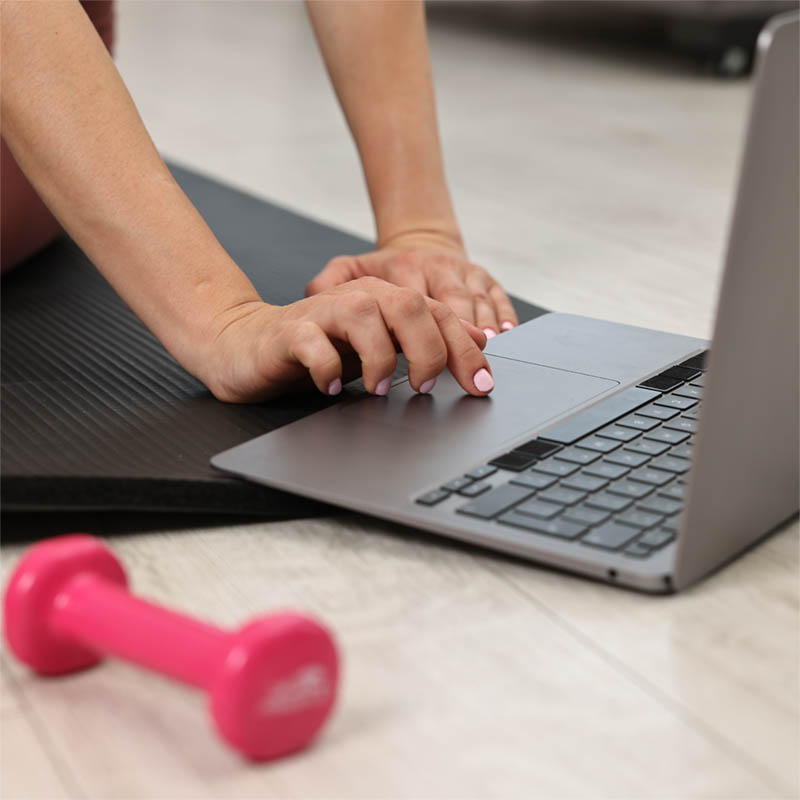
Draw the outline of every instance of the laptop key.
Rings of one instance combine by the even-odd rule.
[[[642,544],[650,548],[655,549],[663,546],[674,539],[674,533],[661,529],[646,532],[638,541]]]
[[[648,431],[660,424],[658,420],[650,417],[643,416],[637,413],[624,418],[620,420],[616,423],[617,425],[627,427],[641,431]]]
[[[680,397],[673,394],[669,395],[665,395],[660,399],[655,401],[656,405],[677,409],[680,411],[689,409],[699,401],[690,398]]]
[[[688,419],[684,417],[678,417],[663,424],[664,429],[681,431],[689,433],[695,433],[697,430],[697,421],[692,419]]]
[[[543,491],[539,493],[538,498],[551,503],[557,503],[563,505],[572,505],[583,499],[587,493],[582,491],[566,488],[562,486],[558,486]]]
[[[658,495],[654,493],[647,498],[639,502],[637,506],[645,510],[670,516],[677,513],[683,508],[683,503],[676,500]]]
[[[513,452],[521,452],[528,453],[534,456],[538,459],[542,459],[561,449],[561,445],[535,438],[515,448]]]
[[[706,375],[702,374],[690,381],[690,385],[702,388],[704,388],[705,384],[705,376]]]
[[[668,444],[661,443],[643,438],[625,447],[625,451],[628,451],[648,456],[656,456],[666,452],[669,448]]]
[[[681,415],[682,418],[691,419],[695,420],[699,419],[700,413],[700,406],[697,406],[682,414]]]
[[[627,555],[637,557],[646,557],[650,555],[652,551],[649,547],[643,545],[639,542],[633,542],[626,547],[623,552]]]
[[[685,497],[685,486],[676,482],[667,486],[659,488],[657,492],[658,495],[671,498],[679,501],[683,501]]]
[[[558,515],[563,510],[562,506],[549,502],[542,501],[537,498],[532,498],[514,507],[514,511],[519,513],[546,519],[550,519]]]
[[[504,484],[485,493],[457,509],[458,513],[489,519],[510,507],[532,496],[533,491],[527,487],[520,486],[513,484]]]
[[[569,475],[575,472],[579,469],[579,465],[563,461],[559,461],[551,458],[546,460],[538,462],[533,468],[534,471],[562,477]]]
[[[462,476],[452,480],[447,483],[443,484],[441,488],[451,492],[457,492],[466,486],[467,486],[473,482],[472,478],[466,476]]]
[[[663,392],[666,392],[680,385],[682,381],[673,377],[668,377],[661,374],[651,378],[638,385],[642,388],[652,389]]]
[[[640,530],[632,527],[618,524],[613,521],[609,521],[600,526],[593,528],[582,540],[583,544],[610,550],[617,550],[635,538],[640,535]]]
[[[617,441],[609,439],[604,439],[594,436],[587,439],[582,440],[577,443],[577,447],[603,453],[607,453],[612,451],[621,446],[621,443]]]
[[[491,488],[491,483],[484,481],[478,481],[467,485],[458,490],[459,494],[466,497],[474,497],[479,495]]]
[[[589,526],[593,526],[601,523],[607,520],[610,516],[610,512],[599,509],[588,508],[585,504],[565,509],[562,519]]]
[[[649,460],[649,456],[644,454],[632,452],[628,450],[620,450],[615,453],[609,454],[605,459],[606,462],[622,465],[631,468],[635,468],[640,466]]]
[[[467,472],[466,475],[476,480],[479,480],[488,477],[497,472],[497,467],[493,466],[489,464],[485,464]]]
[[[608,480],[599,477],[588,475],[584,473],[578,473],[562,480],[560,485],[567,488],[574,489],[585,492],[592,492],[597,491],[603,488],[608,484]]]
[[[548,475],[531,471],[527,471],[512,478],[510,483],[529,487],[532,489],[544,489],[556,483],[557,479],[555,476]]]
[[[685,432],[662,428],[644,434],[644,439],[659,442],[663,444],[678,444],[688,439],[690,434]]]
[[[417,498],[416,502],[423,505],[432,506],[440,502],[450,496],[450,492],[442,489],[435,489]]]
[[[623,442],[628,442],[636,438],[640,435],[640,432],[629,428],[615,426],[617,425],[598,431],[596,435],[600,437],[612,439]]]
[[[632,388],[600,402],[584,411],[578,413],[542,433],[542,438],[564,444],[572,444],[583,437],[644,405],[657,397],[657,393],[646,389]]]
[[[697,370],[704,370],[707,356],[709,351],[707,350],[681,363],[681,366]]]
[[[534,532],[566,539],[575,539],[586,531],[586,526],[567,521],[563,519],[547,520],[518,513],[513,510],[498,518],[498,522]]]
[[[679,458],[687,459],[691,459],[693,454],[692,451],[692,445],[688,442],[684,442],[684,443],[674,446],[669,450],[669,455]]]
[[[673,377],[683,381],[688,381],[700,374],[700,369],[688,366],[685,364],[672,367],[660,374],[669,377]]]
[[[647,484],[626,479],[611,483],[607,491],[612,493],[635,499],[641,499],[653,491],[653,487]]]
[[[663,519],[662,515],[649,512],[639,509],[629,509],[624,512],[615,516],[615,521],[619,523],[628,525],[642,529],[653,527]]]
[[[677,396],[692,398],[698,400],[702,398],[703,392],[701,387],[692,385],[688,385],[676,389],[673,394]]]
[[[490,465],[511,471],[521,471],[529,467],[536,461],[536,457],[530,454],[522,453],[512,451],[489,461]]]
[[[626,497],[619,495],[615,495],[604,491],[599,493],[592,495],[585,501],[585,505],[595,508],[613,512],[618,512],[623,510],[630,506],[633,501]]]
[[[653,460],[650,464],[651,467],[679,474],[686,472],[690,466],[690,462],[685,459],[675,457],[671,455],[665,455]]]
[[[568,461],[579,464],[584,465],[590,464],[600,458],[602,454],[588,450],[582,450],[574,447],[570,447],[558,453],[554,456],[556,459]]]
[[[637,415],[641,415],[656,419],[665,420],[670,419],[678,415],[679,410],[652,404],[636,411]]]
[[[673,479],[674,475],[668,472],[652,468],[648,465],[637,469],[630,473],[629,478],[632,480],[645,483],[654,486],[661,486]]]
[[[629,472],[629,468],[616,464],[609,463],[605,460],[601,462],[593,464],[583,469],[581,474],[586,474],[610,480],[615,480]]]
[[[668,518],[663,522],[661,526],[662,530],[673,533],[673,534],[677,534],[680,522],[680,515],[674,515]]]

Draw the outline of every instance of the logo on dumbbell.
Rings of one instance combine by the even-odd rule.
[[[274,716],[294,713],[328,703],[332,693],[332,688],[325,668],[319,664],[310,664],[299,669],[285,680],[273,685],[258,705],[258,712],[266,716]]]

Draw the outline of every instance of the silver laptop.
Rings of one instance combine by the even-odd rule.
[[[798,512],[798,485],[798,34],[800,14],[776,17],[761,33],[753,103],[712,344],[703,340],[561,313],[549,313],[489,341],[486,351],[497,385],[489,399],[466,396],[449,374],[441,375],[433,395],[417,395],[401,376],[387,397],[375,397],[351,387],[340,403],[213,457],[213,466],[246,479],[609,582],[651,592],[680,590],[731,559]]]

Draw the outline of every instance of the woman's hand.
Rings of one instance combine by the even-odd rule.
[[[321,393],[333,396],[341,391],[343,377],[349,377],[343,364],[351,355],[359,358],[364,385],[369,392],[380,396],[388,393],[399,345],[409,362],[409,383],[418,392],[430,392],[439,373],[447,366],[465,391],[478,397],[488,394],[494,386],[487,360],[481,351],[487,339],[474,325],[460,321],[448,307],[409,288],[401,288],[374,277],[361,277],[284,307],[252,301],[237,306],[221,317],[206,370],[199,376],[219,400],[231,402],[256,402],[301,386],[309,376]]]
[[[506,293],[485,269],[470,262],[460,244],[437,234],[417,234],[398,237],[373,252],[356,256],[342,256],[332,259],[306,289],[307,296],[312,296],[355,279],[367,276],[380,278],[397,286],[407,287],[447,305],[457,317],[477,325],[489,338],[518,324],[517,316]]]

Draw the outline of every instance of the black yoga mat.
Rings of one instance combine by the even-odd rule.
[[[65,237],[2,279],[2,418],[0,456],[2,507],[4,511],[119,510],[238,513],[289,516],[311,513],[319,506],[303,498],[224,476],[208,466],[211,455],[307,415],[331,402],[316,393],[247,406],[220,403],[196,380],[187,374],[135,317],[74,243]],[[371,243],[226,186],[183,168],[172,166],[173,174],[229,253],[251,278],[264,300],[282,305],[302,297],[305,285],[331,257],[371,250]],[[515,306],[522,321],[537,316],[545,311],[515,299]]]

